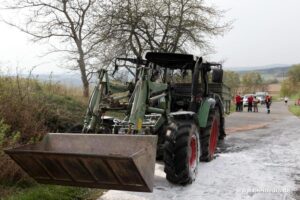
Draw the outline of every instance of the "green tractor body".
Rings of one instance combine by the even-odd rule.
[[[123,59],[138,64],[134,74],[135,82],[127,85],[115,85],[111,84],[106,70],[99,70],[99,81],[92,93],[81,133],[77,134],[61,133],[48,133],[41,143],[5,150],[25,171],[39,182],[44,183],[123,190],[151,192],[153,188],[153,183],[155,160],[163,158],[165,165],[166,178],[172,183],[184,185],[192,182],[196,175],[199,161],[209,161],[213,159],[218,140],[223,140],[225,136],[224,123],[225,113],[230,111],[230,90],[222,82],[222,67],[218,64],[205,62],[200,58],[191,55],[164,53],[156,53],[148,52],[145,60]],[[104,114],[111,111],[125,112],[125,119],[118,119]],[[180,82],[180,77],[189,80],[186,82]],[[120,101],[128,97],[127,103]],[[208,81],[211,73],[212,82]]]

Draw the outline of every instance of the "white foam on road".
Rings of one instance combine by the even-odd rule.
[[[295,195],[295,191],[299,191],[299,185],[297,185],[295,179],[300,178],[300,122],[298,118],[289,116],[283,120],[265,129],[256,130],[230,136],[227,139],[228,148],[215,159],[208,163],[200,163],[196,180],[193,184],[184,187],[170,184],[165,178],[162,164],[156,164],[155,179],[155,184],[153,193],[145,193],[121,191],[115,191],[111,190],[104,194],[99,200],[177,200],[215,200],[220,199],[224,200],[271,199],[277,200],[286,199],[299,199]]]

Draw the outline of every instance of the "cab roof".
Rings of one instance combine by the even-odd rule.
[[[173,69],[193,69],[195,64],[199,58],[193,55],[189,54],[166,53],[149,52],[148,52],[145,57],[147,61],[159,65],[159,66],[168,68]]]

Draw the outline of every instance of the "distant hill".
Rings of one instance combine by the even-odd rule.
[[[287,76],[287,73],[291,65],[267,65],[269,66],[253,67],[237,68],[227,69],[230,70],[235,71],[241,75],[245,74],[246,73],[255,71],[261,74],[263,78],[267,80],[276,79],[280,81],[285,77]]]
[[[262,70],[268,69],[279,68],[284,68],[289,67],[292,65],[284,64],[270,64],[272,65],[256,66],[249,66],[231,67],[227,69],[233,71],[238,71],[240,72],[245,71]]]

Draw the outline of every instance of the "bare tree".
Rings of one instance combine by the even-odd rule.
[[[72,62],[71,65],[71,69],[80,70],[81,78],[83,85],[83,95],[88,98],[89,94],[89,80],[94,69],[93,63],[96,57],[96,51],[100,46],[103,39],[98,33],[98,29],[102,29],[102,24],[97,21],[101,6],[99,6],[99,1],[95,0],[18,0],[14,1],[9,1],[6,3],[7,9],[26,11],[27,15],[24,14],[25,22],[20,24],[16,24],[10,20],[5,20],[9,25],[13,26],[26,33],[33,36],[33,41],[49,41],[53,39],[58,42],[49,53],[55,52],[66,53]]]
[[[7,1],[7,8],[15,10],[26,10],[27,15],[24,15],[24,23],[16,24],[9,20],[5,22],[32,36],[35,41],[49,41],[53,38],[60,43],[54,46],[53,52],[66,52],[73,67],[72,68],[80,71],[83,85],[83,95],[87,97],[89,94],[89,80],[93,71],[95,70],[95,65],[100,63],[108,66],[115,56],[130,56],[134,55],[140,59],[147,50],[162,52],[185,52],[193,48],[199,49],[203,52],[210,48],[208,40],[211,36],[223,34],[230,27],[230,23],[221,23],[224,12],[211,6],[207,6],[204,0],[108,0],[104,1],[90,0],[17,0],[13,1]]]
[[[225,11],[216,9],[212,6],[206,6],[205,0],[124,0],[111,0],[106,5],[103,14],[110,24],[110,38],[113,38],[126,46],[119,46],[138,57],[141,57],[146,50],[162,52],[186,52],[188,49],[195,48],[205,51],[211,47],[208,41],[209,37],[222,34],[230,28],[231,23],[221,23],[221,19]]]

